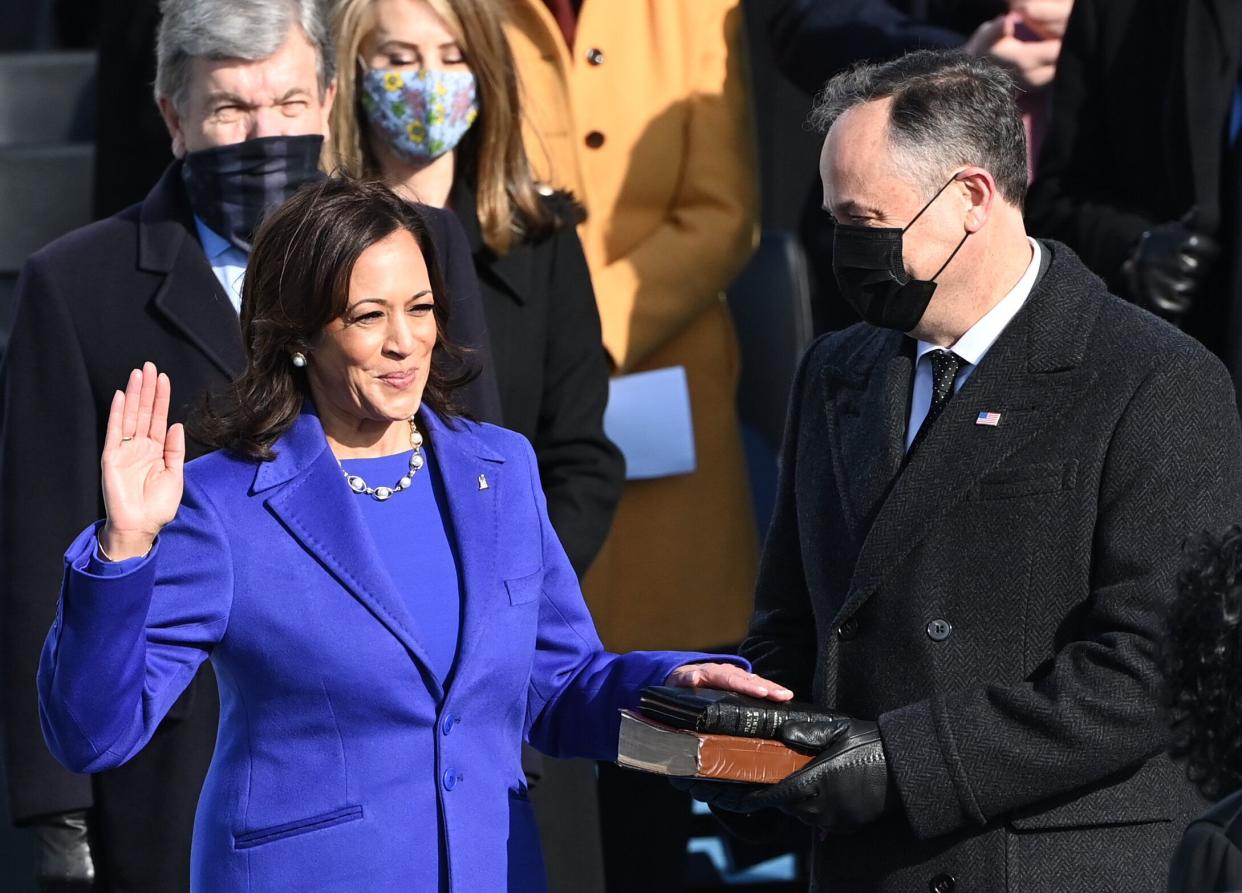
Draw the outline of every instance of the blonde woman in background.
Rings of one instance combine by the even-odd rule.
[[[751,255],[757,231],[757,186],[738,0],[583,0],[513,0],[509,34],[524,92],[527,150],[539,178],[575,193],[588,215],[579,228],[594,282],[606,347],[617,374],[683,367],[688,384],[695,461],[694,472],[627,482],[610,538],[586,581],[585,592],[603,639],[612,647],[669,647],[736,642],[744,632],[752,603],[756,537],[735,408],[737,344],[721,294]],[[684,842],[652,820],[679,822],[688,834],[689,804],[654,808],[655,790],[629,796],[643,779],[615,776],[615,767],[600,767],[609,887],[640,890],[638,871],[674,882],[684,862]],[[645,433],[657,441],[668,436],[664,426],[649,424]],[[624,801],[634,804],[632,820],[625,817]]]

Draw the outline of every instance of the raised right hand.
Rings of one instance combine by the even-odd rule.
[[[100,545],[108,557],[116,561],[147,554],[160,530],[176,515],[182,497],[185,448],[184,428],[181,424],[166,426],[172,388],[169,379],[150,362],[132,371],[124,391],[117,391],[112,400],[101,461],[103,493],[107,519],[99,534]]]

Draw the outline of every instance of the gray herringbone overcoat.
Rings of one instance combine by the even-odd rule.
[[[1154,317],[1113,297],[1066,246],[1050,241],[1034,293],[947,407],[910,461],[902,467],[912,372],[911,340],[864,324],[818,339],[803,361],[791,403],[776,512],[764,551],[751,630],[742,650],[759,672],[790,685],[800,696],[879,723],[903,814],[863,832],[816,842],[813,888],[831,893],[1089,893],[1162,891],[1171,854],[1184,825],[1203,808],[1180,768],[1163,755],[1168,734],[1160,705],[1159,642],[1185,536],[1242,521],[1242,439],[1232,385],[1222,365],[1200,345]],[[999,413],[998,425],[978,424],[980,413]]]

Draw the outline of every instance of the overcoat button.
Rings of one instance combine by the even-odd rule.
[[[590,48],[587,52],[585,57],[589,64],[596,66],[602,65],[605,60],[605,55],[603,51],[597,48]]]
[[[459,779],[457,772],[454,769],[450,768],[444,772],[443,779],[443,785],[446,791],[452,791],[455,787]]]
[[[585,142],[588,147],[594,149],[600,148],[605,143],[605,138],[604,134],[598,131],[590,131],[585,137]]]
[[[934,641],[941,642],[949,638],[952,632],[952,626],[948,621],[941,619],[935,619],[928,623],[926,630],[928,636]]]
[[[836,632],[839,639],[843,641],[849,641],[855,638],[858,633],[858,622],[853,618],[849,618],[838,627]]]
[[[930,893],[952,893],[956,886],[956,879],[952,876],[948,874],[941,874],[932,878],[929,884],[929,889]]]
[[[442,726],[443,735],[447,736],[452,732],[457,720],[455,716],[450,714],[443,719]]]

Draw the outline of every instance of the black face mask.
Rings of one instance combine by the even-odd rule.
[[[322,135],[266,137],[189,153],[184,158],[182,176],[193,211],[214,231],[242,250],[249,252],[253,235],[265,213],[282,204],[300,185],[322,177],[318,164],[323,141]]]
[[[833,243],[833,270],[842,295],[867,323],[908,333],[915,327],[924,314],[936,288],[935,281],[956,255],[968,236],[968,232],[930,281],[914,279],[906,272],[903,254],[903,235],[958,175],[945,183],[904,228],[890,228],[835,224]]]

